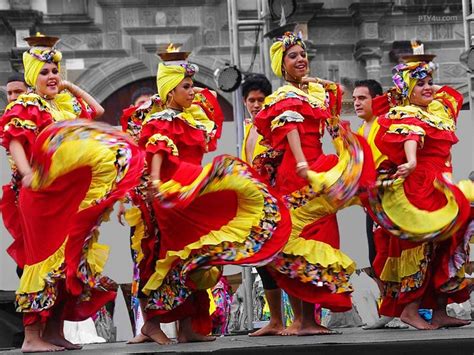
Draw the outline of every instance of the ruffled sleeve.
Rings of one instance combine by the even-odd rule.
[[[138,142],[142,128],[143,123],[147,115],[163,111],[164,108],[160,98],[156,93],[146,102],[139,106],[131,106],[123,110],[120,120],[121,127],[123,132],[127,133],[137,142]]]
[[[36,95],[29,94],[20,96],[18,100],[8,105],[4,114],[0,119],[0,131],[1,143],[8,151],[10,143],[14,139],[19,140],[23,146],[28,158],[30,155],[30,151],[31,147],[35,141],[38,134],[48,125],[53,122],[52,117],[49,112],[45,111],[45,107],[43,101]]]
[[[215,123],[216,127],[213,133],[210,137],[208,144],[208,151],[213,151],[217,149],[217,141],[221,136],[224,118],[223,113],[216,97],[207,88],[196,94],[193,104],[200,106],[204,111],[207,117]]]
[[[326,94],[323,88],[319,85],[322,97],[313,97],[304,93],[300,90],[290,91],[285,87],[281,88],[267,98],[263,109],[257,115],[255,119],[255,124],[258,131],[271,146],[275,149],[283,149],[286,144],[286,135],[292,130],[297,129],[300,135],[310,132],[322,132],[325,120],[331,117],[331,113],[327,105]]]
[[[77,100],[81,108],[81,112],[78,118],[87,119],[88,119],[92,120],[96,118],[97,114],[96,110],[85,102],[82,98],[78,97],[76,97]]]
[[[145,150],[148,166],[151,166],[151,160],[154,154],[159,153],[163,154],[164,159],[168,161],[173,166],[179,165],[179,152],[176,140],[176,131],[173,127],[174,125],[172,120],[167,120],[165,117],[146,120],[143,126],[140,134],[139,145]]]
[[[327,94],[328,100],[328,106],[333,116],[337,116],[340,115],[342,107],[342,102],[343,94],[340,85],[333,83],[329,84],[326,84],[323,86]]]
[[[444,86],[434,95],[434,101],[430,104],[429,111],[434,114],[438,116],[445,116],[455,121],[456,121],[463,104],[463,95],[454,89],[448,86]]]

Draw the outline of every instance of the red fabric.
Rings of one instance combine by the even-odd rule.
[[[0,119],[0,134],[2,138],[1,144],[8,150],[12,139],[16,139],[20,141],[24,147],[27,158],[29,159],[31,155],[31,148],[36,138],[37,134],[43,130],[47,126],[53,122],[52,116],[48,112],[40,110],[37,106],[33,105],[24,106],[21,104],[16,104],[6,111]],[[32,121],[36,126],[36,130],[24,129],[26,128],[12,126],[7,130],[4,129],[6,124],[15,118]]]
[[[297,128],[301,135],[314,133],[318,136],[310,138],[310,142],[320,144],[318,137],[321,135],[324,127],[324,120],[331,117],[330,111],[326,109],[316,108],[311,107],[309,103],[296,98],[290,98],[279,101],[275,104],[260,111],[255,118],[255,125],[258,131],[271,145],[275,149],[284,149],[286,142],[286,134],[293,129]],[[305,119],[304,124],[298,123],[288,123],[272,131],[271,127],[271,123],[274,118],[286,111],[294,111],[300,113]]]
[[[231,191],[221,191],[207,194],[199,197],[190,204],[184,208],[175,207],[170,209],[166,208],[160,208],[159,204],[155,204],[155,210],[162,238],[160,245],[160,258],[164,257],[168,251],[172,250],[177,251],[181,250],[186,246],[198,240],[201,236],[209,234],[212,230],[218,230],[230,222],[235,217],[237,210],[237,197],[235,193]],[[167,220],[172,220],[174,223],[167,223]],[[212,218],[209,218],[210,211],[212,211]]]
[[[293,129],[297,129],[300,136],[301,146],[311,170],[318,172],[328,171],[336,165],[338,161],[337,155],[323,155],[321,140],[326,119],[331,117],[331,108],[336,114],[340,103],[340,97],[336,97],[332,92],[329,109],[312,108],[306,101],[295,98],[285,99],[260,111],[255,120],[259,133],[263,135],[266,140],[271,143],[272,148],[283,151],[283,156],[280,164],[277,169],[275,188],[283,195],[289,194],[307,185],[307,181],[296,174],[296,161],[289,146],[286,135]],[[310,303],[318,303],[334,311],[343,311],[348,310],[352,307],[350,293],[333,294],[327,287],[319,287],[310,283],[304,283],[277,272],[272,269],[272,273],[279,286],[288,293]],[[339,248],[339,233],[336,216],[329,215],[305,227],[300,236],[307,240],[322,241],[336,248]],[[272,130],[271,123],[274,118],[288,110],[295,111],[304,116],[304,122],[290,122]]]
[[[303,283],[297,280],[286,277],[282,274],[277,272],[272,268],[268,268],[277,282],[278,286],[285,290],[285,292],[306,302],[311,303],[319,304],[323,307],[329,309],[334,312],[344,312],[352,309],[352,302],[350,293],[346,292],[342,293],[332,293],[326,286],[319,287],[313,284],[307,283]]]
[[[209,118],[216,123],[217,127],[217,131],[216,131],[215,135],[208,144],[208,151],[213,151],[217,149],[217,141],[221,136],[223,125],[224,120],[224,116],[220,106],[216,97],[211,93],[209,89],[206,88],[199,93],[204,96],[208,101],[209,105],[203,105],[198,101],[193,102],[203,108]]]
[[[160,152],[163,154],[167,164],[163,164],[162,180],[168,180],[175,172],[178,164],[182,161],[197,165],[201,164],[203,155],[206,151],[206,143],[205,132],[194,128],[179,119],[173,119],[172,121],[158,120],[153,120],[143,126],[139,142],[140,145],[145,148],[147,155],[147,161],[149,166],[151,166],[151,159],[154,154]],[[160,141],[154,145],[150,144],[146,145],[150,137],[158,133],[167,137],[175,144],[178,150],[179,157],[172,155],[172,148],[168,147],[165,141]]]
[[[71,297],[67,294],[63,280],[59,280],[57,284],[57,296],[55,305],[59,308],[53,309],[49,309],[39,312],[23,313],[23,322],[24,326],[32,325],[38,322],[45,323],[52,314],[54,312],[60,312],[60,320],[75,321],[83,321],[95,315],[99,309],[100,309],[108,303],[115,300],[116,292],[110,291],[105,292],[97,290],[92,290],[91,299],[92,301],[81,302],[77,297]]]
[[[21,216],[15,191],[12,189],[12,185],[9,184],[2,187],[3,193],[2,199],[0,201],[0,209],[5,227],[14,240],[12,244],[8,247],[7,252],[13,259],[20,268],[24,268],[24,261],[25,257],[24,253],[23,236],[23,232],[21,220]]]
[[[63,317],[68,320],[82,320],[91,316],[106,303],[114,299],[116,294],[114,290],[91,289],[91,301],[84,302],[80,301],[85,285],[80,278],[86,276],[79,273],[79,263],[83,255],[83,250],[86,240],[100,222],[100,218],[107,209],[111,208],[116,201],[137,184],[143,168],[142,163],[143,156],[137,147],[121,136],[116,139],[122,139],[130,147],[132,156],[127,174],[101,202],[85,209],[80,209],[79,206],[90,186],[92,177],[91,172],[91,167],[87,166],[77,168],[58,177],[49,186],[37,191],[25,188],[20,189],[19,203],[23,225],[25,253],[25,263],[31,265],[44,260],[50,256],[67,240],[65,250],[65,285],[60,292],[64,292],[65,306]],[[44,152],[43,147],[50,137],[62,128],[57,125],[51,125],[42,132],[38,137],[33,148],[32,159],[43,173],[47,174],[52,152],[48,150]],[[35,320],[49,315],[48,311],[42,311]],[[27,323],[36,316],[26,317]],[[89,124],[84,120],[84,125]]]
[[[85,102],[82,98],[78,97],[76,97],[81,107],[81,112],[78,118],[92,120],[96,118],[97,113],[95,109],[87,104]]]
[[[209,314],[210,300],[207,291],[199,290],[193,293],[192,297],[190,297],[181,305],[169,311],[153,310],[147,310],[145,317],[146,320],[151,319],[158,316],[161,323],[169,323],[191,317],[193,331],[203,335],[207,335],[211,333],[212,329],[212,319]]]
[[[389,295],[384,297],[380,313],[389,316],[399,316],[406,304],[418,299],[422,299],[421,307],[432,308],[437,308],[436,299],[440,293],[440,287],[449,280],[448,264],[456,249],[463,247],[463,236],[470,214],[470,207],[469,203],[461,191],[454,185],[444,179],[443,173],[451,173],[451,146],[457,142],[454,132],[438,130],[413,117],[407,117],[400,120],[390,120],[382,116],[379,120],[381,127],[376,138],[376,142],[381,152],[387,155],[389,160],[396,166],[406,162],[403,143],[408,137],[395,134],[387,134],[386,131],[391,123],[405,123],[422,127],[426,133],[423,147],[417,151],[417,165],[413,172],[405,179],[403,185],[405,194],[410,202],[419,209],[430,211],[435,211],[445,206],[447,201],[443,193],[434,188],[434,180],[445,182],[454,195],[459,211],[456,223],[461,228],[448,239],[434,245],[435,250],[428,263],[428,269],[421,287],[411,291],[401,293],[396,299]],[[379,228],[374,235],[377,253],[374,262],[374,269],[378,276],[382,271],[388,257],[400,257],[403,251],[423,244],[400,239]],[[463,289],[449,294],[449,302],[465,301],[467,292]],[[450,94],[462,105],[462,98],[455,90],[443,86],[442,90]]]

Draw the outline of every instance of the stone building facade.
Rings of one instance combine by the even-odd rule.
[[[12,71],[21,67],[21,38],[37,31],[62,38],[58,46],[64,53],[64,74],[95,96],[107,109],[105,120],[116,124],[120,110],[130,104],[129,100],[133,90],[141,86],[155,87],[155,76],[158,60],[155,54],[157,50],[171,42],[181,44],[183,49],[194,51],[191,60],[201,67],[196,79],[199,83],[216,89],[212,73],[230,60],[229,39],[226,0],[0,0],[0,86]],[[467,98],[468,90],[466,70],[459,64],[459,56],[464,49],[461,0],[368,0],[362,1],[340,0],[329,1],[297,0],[296,12],[288,19],[308,37],[312,73],[324,78],[341,82],[350,89],[356,79],[373,78],[381,81],[385,88],[391,84],[390,71],[396,63],[396,55],[407,41],[414,39],[422,41],[426,52],[436,54],[439,67],[435,79],[438,83],[451,85],[459,89]],[[257,53],[261,48],[261,28],[248,28],[239,33],[242,71],[263,71]],[[239,20],[257,18],[256,0],[237,0]],[[227,120],[232,120],[231,95],[220,93]],[[0,108],[5,106],[6,94],[3,86],[0,90]],[[348,94],[345,107],[347,112],[351,111],[350,98]],[[277,19],[273,19],[270,26],[277,27]]]

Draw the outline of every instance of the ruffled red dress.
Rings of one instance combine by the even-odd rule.
[[[350,310],[352,306],[350,294],[352,289],[348,279],[355,268],[355,264],[350,258],[339,250],[339,233],[336,215],[337,210],[347,205],[359,188],[369,185],[374,178],[374,169],[369,147],[363,140],[339,125],[333,119],[339,114],[341,106],[341,94],[337,85],[323,86],[311,83],[308,88],[308,93],[289,85],[280,88],[266,99],[263,109],[255,118],[255,124],[271,149],[266,153],[268,160],[258,158],[253,164],[273,182],[275,187],[281,194],[291,214],[293,226],[289,241],[283,250],[268,266],[279,286],[291,295],[310,303],[316,303],[334,311]],[[298,130],[302,148],[310,168],[319,178],[310,184],[296,174],[296,160],[291,150],[286,135],[293,130]],[[340,156],[323,154],[321,139],[327,122],[332,122],[328,127]]]
[[[80,117],[90,117],[93,112],[87,110],[80,100],[70,96],[57,98],[56,107],[52,107],[37,94],[22,95],[8,108],[1,120],[2,144],[8,149],[11,139],[17,139],[22,143],[33,170],[33,182],[29,188],[19,187],[17,199],[2,199],[2,211],[15,211],[20,226],[9,252],[24,270],[16,296],[17,311],[23,312],[26,326],[46,319],[55,305],[60,304],[65,307],[61,317],[66,320],[83,320],[93,315],[106,303],[116,297],[114,282],[101,274],[107,258],[108,247],[98,243],[98,227],[106,211],[137,182],[141,168],[142,152],[120,132],[108,126],[73,118]]]
[[[403,145],[406,140],[415,140],[418,144],[416,169],[405,179],[396,181],[388,187],[382,185],[377,193],[371,197],[371,204],[369,211],[380,226],[375,232],[376,254],[374,268],[385,287],[380,313],[389,316],[399,316],[407,304],[421,298],[421,308],[438,308],[437,298],[441,295],[447,297],[448,302],[462,302],[469,298],[469,292],[465,278],[464,266],[469,260],[469,242],[473,231],[467,229],[470,218],[470,204],[463,191],[463,183],[458,187],[452,182],[451,148],[458,140],[455,134],[456,121],[463,99],[461,94],[449,87],[444,87],[435,94],[435,99],[425,111],[418,107],[409,105],[388,107],[387,95],[376,99],[375,106],[389,111],[379,116],[380,129],[376,137],[376,144],[393,165],[393,173],[397,166],[406,162]],[[380,176],[378,180],[383,180],[386,176]],[[464,186],[472,185],[471,181]]]
[[[141,133],[140,144],[146,151],[148,163],[156,152],[163,155],[160,177],[163,183],[153,204],[161,236],[154,272],[144,287],[143,292],[150,295],[147,310],[149,317],[160,315],[160,322],[168,322],[188,317],[192,318],[194,330],[203,334],[209,334],[212,325],[209,313],[209,296],[204,290],[215,285],[221,276],[221,265],[236,264],[253,266],[265,263],[281,250],[288,237],[290,225],[288,212],[282,203],[250,167],[239,159],[225,155],[216,157],[213,162],[203,167],[201,165],[203,154],[215,149],[223,118],[215,98],[206,90],[192,106],[181,113],[168,109],[147,116]]]
[[[125,218],[131,229],[131,245],[132,259],[134,264],[132,288],[132,295],[140,298],[144,297],[140,290],[146,283],[154,270],[154,256],[157,250],[160,237],[159,231],[151,202],[148,197],[148,193],[151,180],[149,174],[146,161],[144,161],[143,173],[140,180],[140,184],[134,187],[128,192],[127,197],[133,206],[125,212]],[[130,107],[124,110],[120,120],[122,131],[127,133],[138,144],[140,135],[145,117],[150,114],[164,110],[160,97],[156,94],[139,107]]]

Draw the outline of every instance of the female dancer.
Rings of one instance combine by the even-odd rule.
[[[471,205],[462,190],[451,181],[451,148],[458,140],[455,134],[456,120],[463,101],[462,95],[450,87],[434,85],[432,77],[434,64],[423,57],[415,57],[409,62],[395,66],[393,79],[396,87],[373,102],[379,112],[384,111],[377,119],[381,127],[376,137],[376,144],[392,163],[395,181],[382,183],[378,194],[371,196],[371,210],[381,227],[375,231],[377,254],[373,265],[384,285],[384,295],[380,310],[381,315],[400,317],[402,321],[419,329],[434,329],[446,326],[462,326],[470,322],[449,317],[446,312],[446,305],[451,302],[462,302],[469,298],[469,291],[464,276],[464,268],[469,259],[469,241],[472,231],[467,230]],[[431,324],[427,323],[417,312],[420,307],[434,309]],[[472,182],[465,181],[459,187],[472,188]],[[383,182],[387,175],[383,175],[378,178]]]
[[[350,295],[352,288],[349,282],[349,276],[354,271],[355,263],[339,250],[339,232],[335,213],[353,197],[358,185],[369,183],[369,174],[361,171],[373,171],[370,156],[362,161],[357,159],[363,158],[361,141],[338,125],[336,119],[341,107],[341,91],[336,84],[307,76],[309,70],[305,43],[295,34],[288,32],[273,44],[270,50],[272,69],[276,75],[285,79],[288,83],[266,98],[262,111],[256,116],[255,123],[259,131],[273,150],[274,176],[269,177],[283,197],[291,213],[293,226],[289,241],[281,254],[269,264],[269,268],[280,287],[291,296],[292,304],[302,309],[302,313],[295,315],[295,322],[281,334],[292,335],[328,334],[329,330],[314,321],[314,303],[319,304],[334,311],[344,311],[352,308]],[[327,122],[340,157],[323,155],[320,140]],[[337,190],[342,193],[340,197],[328,195]],[[261,161],[262,168],[270,162]],[[331,170],[328,174],[314,174]]]
[[[220,265],[229,264],[257,265],[265,262],[279,251],[286,242],[289,231],[289,217],[283,204],[274,196],[245,163],[231,156],[219,156],[203,168],[201,164],[204,153],[214,149],[220,133],[222,120],[216,100],[210,91],[194,88],[192,77],[196,70],[196,66],[184,62],[172,65],[159,64],[157,78],[158,92],[167,109],[147,115],[141,134],[140,145],[145,148],[153,186],[156,194],[153,204],[161,236],[160,244],[154,272],[143,289],[144,293],[150,295],[147,314],[148,319],[141,332],[151,337],[159,332],[156,322],[169,322],[179,319],[178,342],[214,340],[206,335],[211,331],[208,294],[204,290],[213,286],[221,275]],[[158,342],[164,341],[161,333]]]
[[[103,112],[102,108],[91,96],[72,84],[61,80],[59,73],[60,52],[52,46],[57,38],[34,37],[35,45],[23,54],[26,81],[34,90],[30,93],[22,95],[7,107],[5,114],[0,118],[2,143],[11,157],[13,175],[12,184],[3,192],[2,211],[7,226],[12,226],[14,242],[8,251],[24,271],[16,294],[17,310],[24,313],[25,336],[22,352],[51,351],[79,348],[63,338],[63,320],[82,320],[91,316],[107,302],[116,298],[113,281],[101,275],[108,251],[107,247],[97,243],[98,236],[97,227],[100,223],[102,214],[135,183],[140,171],[141,152],[119,132],[104,125],[93,124],[83,120],[69,121],[79,117],[88,118]],[[15,217],[20,225],[11,224]]]

